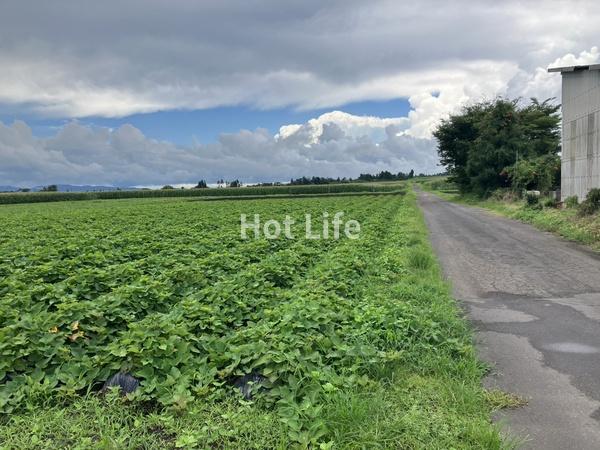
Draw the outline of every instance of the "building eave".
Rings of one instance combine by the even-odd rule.
[[[594,64],[590,65],[580,65],[574,66],[554,67],[550,67],[546,70],[549,72],[558,72],[562,73],[565,72],[569,72],[589,70],[600,70],[600,64]]]

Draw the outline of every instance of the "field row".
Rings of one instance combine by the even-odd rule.
[[[97,192],[34,192],[0,193],[0,204],[30,203],[64,201],[101,200],[106,199],[146,198],[198,197],[248,197],[282,195],[303,195],[349,193],[370,192],[391,192],[401,190],[401,186],[396,183],[346,183],[342,184],[265,186],[230,188],[180,189],[152,189],[124,190]]]

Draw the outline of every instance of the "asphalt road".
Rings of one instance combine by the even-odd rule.
[[[526,407],[499,412],[497,418],[504,426],[504,431],[527,440],[522,447],[536,449],[600,449],[600,257],[591,251],[524,224],[497,216],[482,210],[453,204],[428,193],[419,193],[419,198],[430,232],[431,242],[439,257],[446,277],[451,281],[456,299],[460,300],[476,331],[476,339],[481,358],[492,365],[492,372],[485,381],[486,387],[495,387],[520,395],[529,401]]]

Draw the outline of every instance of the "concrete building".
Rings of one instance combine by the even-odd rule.
[[[576,196],[583,201],[591,188],[600,188],[600,64],[595,65],[549,68],[548,72],[560,72],[562,76],[562,145],[561,196],[563,200],[571,196]]]

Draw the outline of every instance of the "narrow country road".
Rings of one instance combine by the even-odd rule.
[[[499,413],[498,418],[511,434],[527,439],[524,448],[539,449],[600,449],[600,257],[588,250],[522,223],[499,217],[479,209],[453,204],[431,194],[420,192],[419,199],[430,232],[432,244],[440,260],[446,277],[451,281],[455,296],[464,307],[476,331],[476,339],[481,358],[492,365],[492,372],[485,382],[487,387],[496,387],[528,399],[528,406]]]

